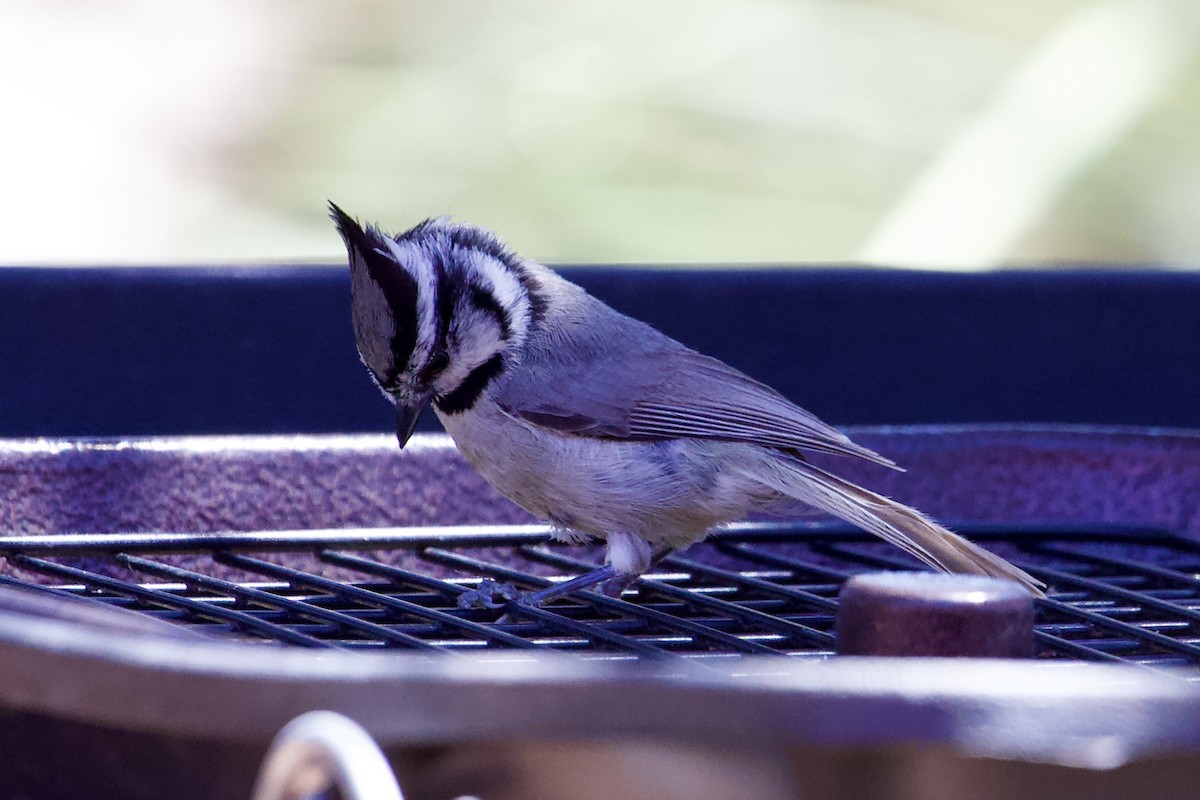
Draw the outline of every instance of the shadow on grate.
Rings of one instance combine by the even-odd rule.
[[[833,654],[838,587],[850,574],[884,568],[914,568],[903,555],[861,532],[830,524],[749,523],[736,526],[662,563],[619,600],[587,591],[540,608],[511,605],[505,612],[458,609],[456,598],[483,577],[512,582],[523,590],[541,588],[597,566],[602,550],[545,544],[546,530],[539,526],[425,528],[201,534],[89,534],[0,538],[0,551],[8,563],[0,582],[84,597],[179,624],[216,637],[318,648],[379,649],[472,653],[487,649],[550,649],[601,658],[670,657],[714,658],[764,654],[820,659]],[[958,526],[965,533],[1053,586],[1050,598],[1039,602],[1039,658],[1130,662],[1150,666],[1200,666],[1200,545],[1160,531],[1135,529]]]

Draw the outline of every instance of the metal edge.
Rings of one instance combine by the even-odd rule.
[[[74,437],[0,438],[0,455],[7,453],[50,455],[68,452],[222,453],[285,451],[294,452],[325,450],[392,451],[419,455],[422,451],[454,449],[454,442],[445,433],[416,433],[403,451],[395,449],[395,436],[379,433],[345,433],[341,434],[282,434],[202,435],[147,437]],[[1059,423],[956,423],[935,424],[839,426],[847,435],[898,439],[930,436],[949,437],[948,445],[953,446],[964,436],[995,436],[1035,442],[1040,437],[1060,437],[1075,440],[1099,437],[1116,437],[1154,441],[1175,441],[1200,446],[1200,429]]]
[[[828,663],[748,658],[726,663],[588,661],[548,654],[437,658],[406,654],[365,655],[231,644],[197,644],[152,636],[114,636],[60,621],[0,616],[0,707],[125,730],[244,742],[265,741],[290,719],[314,708],[337,711],[357,720],[385,745],[494,740],[590,740],[618,736],[765,746],[878,747],[905,744],[948,746],[964,754],[1104,769],[1156,755],[1200,753],[1200,686],[1183,678],[1119,666],[966,660],[839,659]]]

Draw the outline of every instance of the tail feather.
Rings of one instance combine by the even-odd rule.
[[[1045,585],[1022,570],[927,518],[916,510],[859,486],[802,460],[774,458],[769,468],[754,476],[773,490],[831,514],[878,536],[932,567],[946,572],[985,575],[1018,581],[1036,596],[1043,596]]]

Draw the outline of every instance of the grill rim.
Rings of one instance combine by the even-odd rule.
[[[825,663],[749,656],[728,674],[679,662],[593,662],[545,652],[434,659],[415,653],[388,655],[237,646],[139,635],[118,638],[73,624],[13,614],[0,616],[1,704],[7,708],[142,732],[245,742],[268,738],[291,717],[317,707],[345,713],[366,726],[385,746],[516,739],[594,740],[617,734],[758,746],[833,746],[944,745],[968,755],[1103,769],[1161,755],[1200,754],[1200,686],[1178,675],[1154,674],[1124,665],[949,659],[845,658]]]

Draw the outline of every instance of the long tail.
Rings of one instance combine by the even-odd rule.
[[[925,563],[944,572],[987,575],[1017,581],[1037,596],[1044,596],[1045,585],[1022,570],[932,521],[914,509],[868,490],[808,463],[793,458],[771,458],[766,469],[756,471],[754,477],[775,491],[829,513],[880,537]]]

